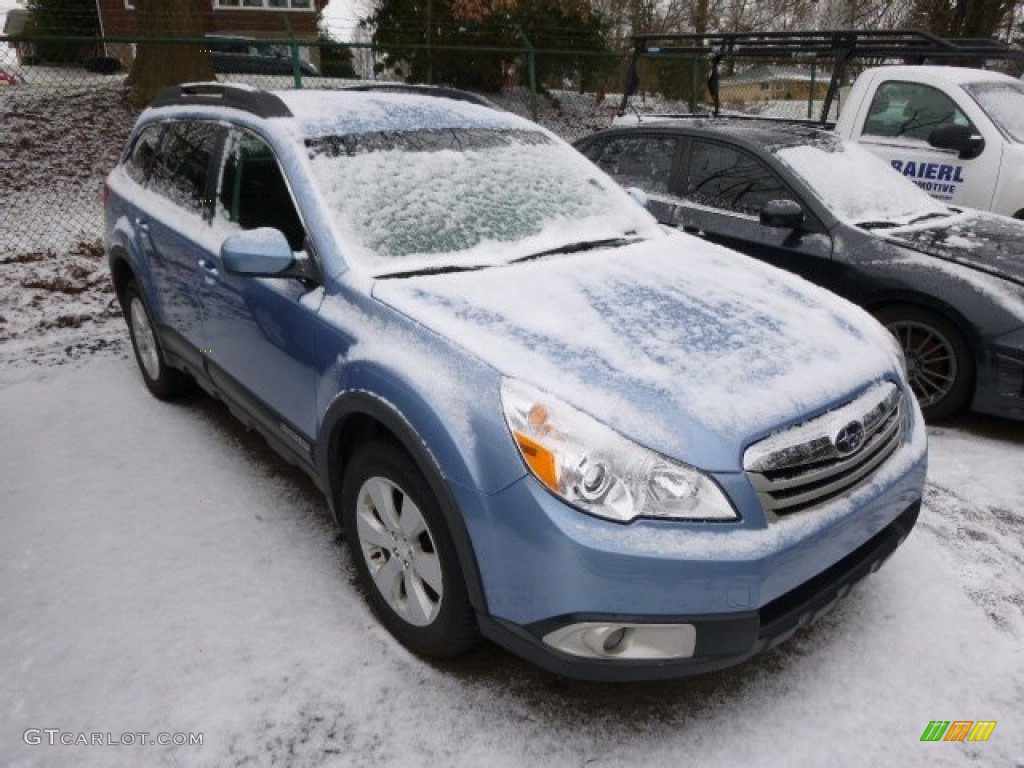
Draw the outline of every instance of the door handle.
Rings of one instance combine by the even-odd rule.
[[[219,273],[216,266],[212,261],[208,261],[205,259],[198,259],[198,266],[203,272],[204,281],[209,285],[212,285],[216,283],[219,277]]]

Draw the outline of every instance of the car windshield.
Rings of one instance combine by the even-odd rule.
[[[1024,143],[1024,84],[1017,81],[981,82],[967,84],[963,86],[996,125],[1015,142]]]
[[[919,218],[949,214],[949,209],[933,198],[914,183],[893,170],[887,163],[857,145],[836,140],[830,140],[808,144],[779,148],[774,154],[804,181],[837,218],[855,224],[887,223],[906,224]]]
[[[462,268],[506,263],[546,251],[603,240],[661,235],[655,220],[617,186],[575,152],[537,130],[439,129],[320,137],[306,140],[314,180],[342,235],[345,257],[358,268],[378,274],[418,270]]]

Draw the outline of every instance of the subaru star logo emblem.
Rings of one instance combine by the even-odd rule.
[[[847,456],[856,452],[862,445],[864,441],[864,428],[861,422],[857,421],[852,421],[840,429],[835,436],[833,442],[836,449],[841,456]]]

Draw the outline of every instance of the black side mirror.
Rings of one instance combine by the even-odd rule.
[[[787,199],[782,200],[771,200],[763,207],[760,213],[760,223],[765,226],[777,228],[796,229],[800,227],[804,220],[804,213],[802,208],[797,202]]]
[[[947,149],[957,151],[961,159],[971,159],[980,155],[985,146],[984,138],[968,126],[956,124],[947,124],[934,128],[929,135],[928,141],[931,146],[940,149]]]

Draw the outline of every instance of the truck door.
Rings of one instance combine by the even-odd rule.
[[[949,94],[931,85],[903,80],[886,80],[878,86],[855,140],[890,163],[894,168],[934,197],[950,204],[985,209],[991,206],[1000,168],[1002,139],[987,122],[973,121]],[[979,155],[970,158],[960,157],[959,152],[932,147],[927,140],[934,129],[947,124],[964,125],[981,134],[987,142]]]

